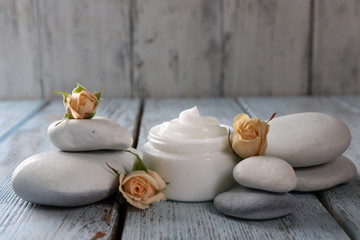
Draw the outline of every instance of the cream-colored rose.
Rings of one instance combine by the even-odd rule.
[[[99,102],[98,98],[92,93],[86,90],[83,90],[79,93],[74,93],[68,96],[65,101],[64,104],[67,114],[71,117],[69,118],[78,119],[82,119],[87,118],[91,116],[90,118],[94,115],[96,108]]]
[[[127,175],[126,177],[124,173],[120,173],[120,183],[119,190],[127,201],[132,205],[137,208],[144,209],[149,208],[149,204],[163,200],[166,200],[166,196],[162,191],[166,186],[166,184],[162,178],[155,172],[150,170],[146,171],[138,170],[140,171],[134,171]]]
[[[246,113],[242,113],[237,115],[234,119],[234,133],[232,139],[232,147],[235,153],[239,155],[241,158],[245,158],[258,155],[264,155],[267,147],[267,141],[266,137],[270,127],[268,123],[262,121],[258,118],[250,118]]]

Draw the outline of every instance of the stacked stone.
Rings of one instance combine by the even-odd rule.
[[[351,139],[351,132],[347,125],[339,119],[322,113],[317,113],[309,112],[289,115],[277,118],[270,122],[271,129],[268,136],[268,148],[266,152],[267,155],[276,156],[285,160],[294,167],[298,182],[295,191],[309,192],[314,191],[324,190],[349,181],[355,177],[357,172],[356,167],[349,159],[342,155],[350,145]]]
[[[93,119],[87,120],[77,120],[73,119],[69,120],[57,121],[51,124],[48,129],[48,135],[53,145],[62,150],[37,154],[30,157],[22,162],[15,170],[12,176],[12,185],[13,189],[17,195],[27,201],[39,204],[58,206],[79,206],[89,204],[106,198],[116,192],[119,184],[119,178],[108,168],[107,163],[112,167],[119,170],[119,172],[130,172],[136,157],[124,150],[128,149],[140,155],[138,151],[129,147],[133,144],[133,139],[126,129],[123,128],[115,122],[109,119],[101,117],[94,117]]]
[[[357,172],[355,165],[348,159],[342,155],[348,147],[351,141],[351,134],[349,129],[340,119],[321,113],[299,113],[273,119],[270,123],[270,131],[268,135],[268,148],[265,156],[256,156],[245,159],[235,166],[233,173],[234,179],[240,184],[229,191],[221,194],[215,198],[214,203],[217,209],[224,214],[246,219],[269,219],[288,215],[296,209],[297,199],[287,192],[292,190],[306,192],[324,190],[349,181],[355,177]]]

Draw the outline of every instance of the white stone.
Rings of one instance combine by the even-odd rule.
[[[324,190],[335,186],[344,183],[346,183],[356,177],[357,172],[356,167],[350,160],[343,156],[340,156],[334,160],[327,163],[311,167],[301,168],[296,168],[295,173],[298,179],[298,182],[295,191],[302,191],[306,192]]]
[[[233,171],[233,176],[236,181],[240,184],[247,187],[262,190],[281,193],[290,191],[295,188],[297,183],[297,179],[294,171],[290,164],[283,160],[282,159],[270,156],[253,156],[255,157],[246,158],[236,165]]]
[[[78,206],[93,203],[108,197],[118,190],[119,178],[107,167],[106,163],[122,172],[130,172],[136,157],[130,153],[123,151],[106,151],[84,152],[73,153],[67,152],[56,151],[34,155],[23,161],[15,170],[12,176],[12,185],[13,189],[17,195],[27,201],[39,204],[57,206]],[[136,149],[128,149],[136,153],[140,154]]]
[[[116,150],[124,150],[131,146],[134,141],[128,131],[115,122],[109,119],[101,117],[95,117],[92,119],[84,119],[80,120],[74,119],[67,119],[60,122],[60,120],[55,122],[50,125],[47,132],[50,139],[53,144],[54,145],[61,150],[66,151],[86,151],[107,149]]]
[[[305,167],[317,165],[330,161],[341,155],[348,147],[351,141],[351,136],[350,129],[340,119],[321,113],[309,112],[289,115],[276,118],[269,122],[270,126],[270,130],[267,137],[268,141],[268,147],[266,151],[266,155],[276,156],[287,161],[294,167]]]

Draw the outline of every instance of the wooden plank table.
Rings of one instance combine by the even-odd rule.
[[[115,196],[95,204],[81,207],[71,208],[62,208],[43,206],[26,202],[16,196],[12,189],[10,180],[12,172],[21,161],[37,153],[56,150],[47,137],[46,130],[51,123],[62,118],[64,112],[64,108],[61,100],[47,103],[44,107],[39,110],[34,116],[26,121],[11,135],[0,144],[0,214],[0,239],[98,239],[114,239],[118,234],[119,218],[118,205]],[[137,116],[139,112],[140,100],[125,100],[115,99],[113,100],[104,100],[98,108],[98,115],[109,117],[118,122],[131,132],[135,132],[136,128]],[[19,102],[15,105],[19,111],[28,109],[28,104],[23,104]]]
[[[56,150],[46,135],[46,129],[50,123],[62,117],[64,109],[60,100],[48,102],[38,100],[30,101],[0,102],[2,113],[0,123],[0,239],[151,239],[360,239],[360,189],[359,174],[351,183],[315,193],[293,193],[300,203],[294,213],[286,217],[263,221],[250,221],[227,217],[218,212],[211,202],[189,203],[170,201],[153,204],[149,210],[139,210],[129,206],[125,207],[117,205],[117,197],[113,196],[97,203],[82,207],[68,208],[50,207],[29,203],[21,199],[12,191],[10,179],[12,172],[21,161],[36,153]],[[346,96],[342,97],[303,97],[269,98],[250,97],[234,99],[230,98],[209,98],[148,100],[142,101],[135,99],[105,99],[99,107],[97,115],[111,118],[126,128],[134,135],[134,147],[140,148],[146,141],[147,133],[152,126],[177,117],[180,111],[197,105],[201,114],[215,116],[223,123],[231,125],[234,116],[248,106],[250,107],[249,114],[266,119],[274,112],[278,112],[278,116],[295,112],[314,111],[324,112],[340,118],[350,127],[353,138],[350,147],[344,154],[360,168],[360,96]]]

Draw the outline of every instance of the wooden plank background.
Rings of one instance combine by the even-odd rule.
[[[325,239],[349,239],[346,233],[325,208],[313,193],[294,193],[299,202],[297,209],[291,215],[281,218],[264,221],[250,221],[226,216],[217,211],[212,202],[189,203],[170,201],[154,204],[144,212],[129,205],[127,210],[121,239],[225,239]],[[198,105],[201,115],[217,117],[221,123],[232,125],[234,116],[246,109],[231,98],[198,98],[196,99],[168,99],[156,100],[150,99],[146,100],[141,120],[138,149],[146,143],[149,130],[153,126],[177,117],[180,111]],[[267,98],[262,100],[260,106],[250,103],[250,109],[259,110],[259,117],[266,119],[274,112],[273,108],[277,108]],[[358,214],[353,220],[359,220]],[[283,99],[283,103],[288,102]]]
[[[248,106],[253,111],[262,118],[266,119],[269,112],[277,112],[277,116],[301,112],[322,112],[337,117],[345,122],[350,128],[352,136],[351,146],[344,152],[344,156],[350,159],[357,166],[358,172],[356,178],[347,184],[338,186],[322,191],[316,192],[316,196],[329,212],[344,229],[352,239],[359,239],[360,235],[360,205],[359,201],[360,183],[360,176],[359,172],[360,166],[360,125],[359,121],[360,117],[360,97],[349,96],[345,97],[299,97],[277,98],[260,98],[258,97],[240,98],[240,102],[246,107]]]
[[[51,89],[71,91],[75,82],[79,82],[94,90],[105,87],[104,97],[169,97],[266,95],[360,94],[360,4],[359,0],[188,0],[181,1],[141,0],[63,0],[0,0],[0,99],[56,98]]]
[[[310,0],[269,0],[265,1],[261,0],[226,0],[224,7],[224,25],[225,47],[224,57],[225,62],[224,69],[225,95],[233,96],[246,95],[293,95],[306,94],[308,85],[308,75],[309,61],[308,56],[309,46]]]
[[[23,160],[33,154],[56,149],[45,136],[48,125],[61,117],[64,110],[61,100],[48,101],[36,100],[32,101],[0,101],[0,110],[5,118],[0,124],[0,213],[0,239],[113,239],[121,237],[125,239],[235,239],[360,239],[360,208],[359,201],[360,183],[359,172],[355,179],[347,184],[334,187],[330,189],[313,193],[293,193],[300,203],[292,215],[281,218],[264,221],[249,221],[225,216],[218,212],[211,202],[193,203],[186,203],[170,201],[153,204],[150,209],[143,211],[130,206],[119,208],[115,195],[105,200],[82,207],[70,208],[50,207],[29,203],[17,197],[11,188],[10,177],[16,166]],[[350,146],[344,155],[350,159],[360,168],[360,124],[358,120],[360,116],[360,96],[345,96],[340,97],[256,97],[226,98],[148,99],[141,101],[137,99],[105,99],[99,107],[98,114],[115,120],[130,131],[136,140],[134,146],[140,148],[146,141],[147,133],[151,127],[164,121],[177,117],[181,110],[197,105],[203,115],[215,116],[223,123],[231,125],[234,115],[249,107],[248,113],[266,120],[272,112],[277,112],[281,115],[305,111],[320,111],[336,116],[341,119],[350,127],[353,138]]]
[[[42,152],[57,151],[46,135],[47,128],[53,122],[63,117],[64,108],[61,101],[56,100],[45,104],[41,101],[29,101],[34,105],[29,108],[29,103],[24,101],[15,103],[19,110],[26,115],[33,114],[25,120],[10,134],[2,134],[15,126],[0,124],[0,170],[0,239],[12,239],[16,240],[29,239],[115,239],[119,225],[119,215],[123,215],[123,208],[119,208],[116,194],[111,197],[93,204],[79,207],[53,207],[34,204],[23,200],[16,195],[11,186],[11,176],[14,170],[19,163],[32,155]],[[117,122],[131,133],[135,137],[137,133],[136,124],[140,108],[140,100],[136,99],[107,99],[101,102],[97,114],[101,116],[108,117]],[[18,117],[18,112],[13,109],[6,109],[6,116],[11,119]],[[9,102],[0,102],[0,109],[6,108]]]

